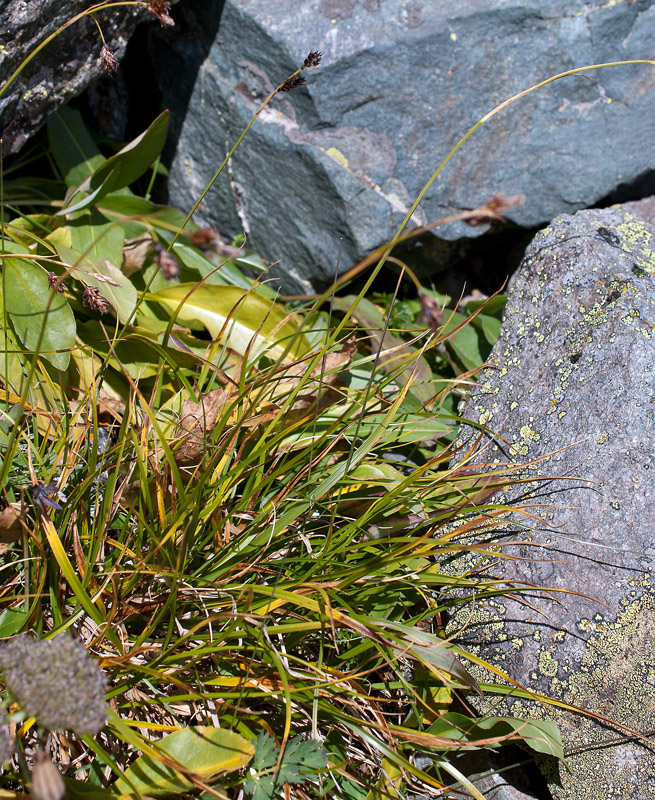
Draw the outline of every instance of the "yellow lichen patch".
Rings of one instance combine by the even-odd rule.
[[[349,169],[349,163],[348,159],[340,150],[335,147],[331,147],[327,149],[326,154],[332,158],[340,163],[345,169]]]
[[[539,655],[539,672],[543,675],[551,678],[556,676],[559,666],[558,661],[554,659],[552,653],[547,650],[542,650]]]

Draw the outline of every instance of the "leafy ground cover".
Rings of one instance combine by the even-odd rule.
[[[167,119],[163,114],[143,135],[108,158],[101,153],[74,110],[63,108],[48,122],[52,178],[36,180],[8,173],[4,180],[2,454],[4,575],[0,634],[39,668],[13,671],[6,644],[5,703],[17,754],[4,769],[7,789],[25,779],[26,758],[48,739],[53,758],[65,770],[67,794],[166,796],[196,791],[229,796],[241,789],[259,800],[285,792],[363,798],[415,790],[437,792],[460,778],[449,755],[461,749],[521,739],[538,750],[560,755],[558,732],[548,723],[475,719],[464,696],[481,690],[466,668],[467,656],[444,637],[443,616],[450,606],[500,591],[471,577],[445,576],[439,564],[457,549],[457,534],[488,523],[498,511],[483,504],[493,486],[450,466],[459,394],[485,359],[499,329],[503,298],[453,311],[444,297],[421,287],[415,298],[389,305],[389,298],[328,294],[309,303],[282,303],[267,284],[264,262],[242,248],[222,246],[213,231],[184,226],[184,214],[134,195],[128,186],[154,162],[165,139]],[[105,675],[108,705],[90,716],[101,724],[81,724],[75,709],[93,702],[80,676],[95,669]],[[70,634],[96,658],[66,656]],[[431,756],[431,767],[416,766],[420,754]],[[33,788],[44,760],[35,759]]]
[[[445,637],[445,622],[451,610],[508,591],[469,572],[455,577],[442,567],[455,552],[489,553],[459,539],[489,527],[505,510],[490,499],[512,474],[467,469],[467,452],[454,452],[458,400],[489,353],[499,328],[504,299],[458,304],[418,284],[406,266],[398,262],[399,280],[416,283],[416,295],[368,296],[371,283],[402,234],[352,273],[378,262],[357,295],[344,287],[304,302],[284,302],[267,283],[267,267],[256,255],[191,224],[192,214],[155,204],[129,187],[145,175],[152,185],[169,121],[165,112],[139,138],[110,154],[100,150],[74,110],[63,108],[48,121],[48,171],[32,179],[19,161],[2,174],[0,451],[4,509],[0,513],[3,578],[0,596],[0,669],[4,685],[0,739],[3,792],[18,797],[26,786],[37,799],[196,796],[272,798],[277,796],[366,798],[445,795],[455,786],[481,796],[454,763],[458,752],[519,741],[536,752],[563,757],[555,725],[477,715],[468,698],[483,691],[532,695],[489,666],[500,682],[478,685],[467,666],[482,663]],[[459,217],[474,222],[497,217],[507,201],[498,198]],[[449,159],[486,119],[533,88],[486,115],[441,163],[407,218]],[[318,64],[316,52],[276,92],[300,86],[302,69]],[[150,0],[149,9],[168,25],[167,3]]]

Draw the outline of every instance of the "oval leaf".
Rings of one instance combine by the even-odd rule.
[[[192,727],[182,729],[163,738],[157,745],[157,749],[175,761],[186,770],[192,771],[205,782],[219,774],[232,772],[243,767],[251,760],[255,749],[253,744],[237,734],[227,730],[213,727]],[[184,793],[194,786],[186,776],[148,755],[142,755],[131,764],[122,777],[112,787],[122,794],[138,792],[142,796],[157,796]]]
[[[159,155],[164,145],[167,136],[170,112],[166,110],[153,121],[149,128],[124,147],[95,170],[90,180],[90,188],[92,192],[102,186],[104,195],[128,186],[139,178]]]
[[[469,742],[475,744],[476,740],[485,740],[505,737],[509,735],[517,735],[533,750],[564,760],[564,756],[561,735],[555,723],[549,720],[526,720],[509,717],[492,717],[480,719],[472,719],[456,712],[447,712],[431,725],[428,732],[435,735]]]
[[[241,354],[245,353],[254,336],[258,336],[250,351],[260,355],[265,351],[269,357],[291,359],[301,356],[309,350],[309,344],[293,322],[287,319],[288,314],[282,307],[254,292],[249,292],[237,286],[198,285],[186,283],[176,285],[148,295],[148,299],[153,300],[167,307],[175,316],[175,322],[199,323],[205,326],[215,340],[221,336],[229,347]]]
[[[35,353],[38,348],[40,356],[46,359],[57,369],[63,370],[67,368],[70,357],[70,349],[75,345],[76,325],[74,315],[65,297],[61,294],[54,294],[49,285],[48,275],[43,269],[27,259],[7,258],[4,262],[6,300],[6,310],[12,322],[18,337],[27,349]]]

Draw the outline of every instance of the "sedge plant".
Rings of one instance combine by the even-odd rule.
[[[481,797],[452,757],[462,751],[519,741],[538,752],[562,758],[560,737],[553,723],[478,717],[466,697],[483,691],[466,666],[475,658],[447,639],[444,622],[452,609],[510,591],[471,572],[453,577],[443,563],[465,549],[486,557],[488,550],[461,542],[463,534],[490,529],[506,509],[491,498],[514,479],[515,468],[471,471],[453,448],[460,395],[487,357],[502,316],[502,297],[453,310],[444,297],[420,285],[416,300],[373,304],[367,293],[425,192],[455,152],[486,119],[538,87],[583,70],[572,70],[519,94],[483,118],[441,163],[357,295],[336,297],[333,291],[303,303],[281,302],[266,283],[266,264],[242,247],[221,244],[214,231],[194,226],[190,215],[151,203],[128,188],[156,162],[167,133],[166,112],[139,137],[106,159],[74,111],[63,108],[47,124],[54,179],[31,194],[20,177],[4,181],[2,233],[2,453],[4,578],[0,598],[0,672],[23,636],[83,643],[106,679],[106,726],[90,731],[60,720],[47,745],[64,771],[66,793],[163,797],[191,793],[231,798],[241,792],[260,800],[281,796],[395,797],[418,793],[442,797],[455,785]],[[43,745],[44,720],[11,687],[13,676],[5,672],[4,715],[15,727],[17,754],[5,765],[4,784],[8,792],[25,779],[25,759]],[[300,83],[300,72],[321,60],[316,52],[264,102]],[[503,203],[497,199],[468,213],[472,221],[497,217]],[[45,669],[41,691],[74,695],[75,683],[56,689]],[[535,696],[490,667],[514,692]],[[168,4],[145,4],[167,19]]]

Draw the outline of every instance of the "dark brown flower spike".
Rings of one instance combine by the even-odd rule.
[[[54,289],[59,293],[63,293],[65,289],[64,283],[60,281],[59,277],[56,273],[52,272],[48,272],[48,280],[49,288]]]
[[[82,300],[83,304],[95,310],[102,315],[109,313],[111,306],[96,287],[87,286],[84,290]]]
[[[113,53],[105,43],[103,43],[100,54],[100,58],[101,64],[104,69],[110,76],[114,74],[118,68],[119,63]]]
[[[180,267],[177,258],[158,242],[154,242],[154,260],[158,267],[163,277],[167,280],[171,280],[179,275]]]
[[[310,67],[317,67],[320,63],[322,59],[322,53],[317,51],[311,51],[306,58],[303,64],[303,69]]]
[[[422,291],[419,291],[419,297],[421,304],[421,308],[420,319],[429,326],[431,330],[436,334],[443,324],[443,313],[438,303],[434,298]]]
[[[218,237],[218,233],[207,226],[191,232],[188,235],[194,246],[204,251],[211,249],[214,245]]]
[[[149,0],[147,7],[152,14],[158,18],[162,27],[170,27],[175,25],[175,23],[169,12],[171,3],[167,0]]]
[[[65,503],[66,497],[59,489],[55,482],[51,482],[46,485],[41,481],[39,481],[30,487],[34,504],[42,512],[46,512],[46,509],[62,510],[62,506],[56,501],[61,499]]]
[[[298,87],[307,83],[306,79],[300,75],[294,75],[286,81],[280,89],[281,92],[288,92]]]

